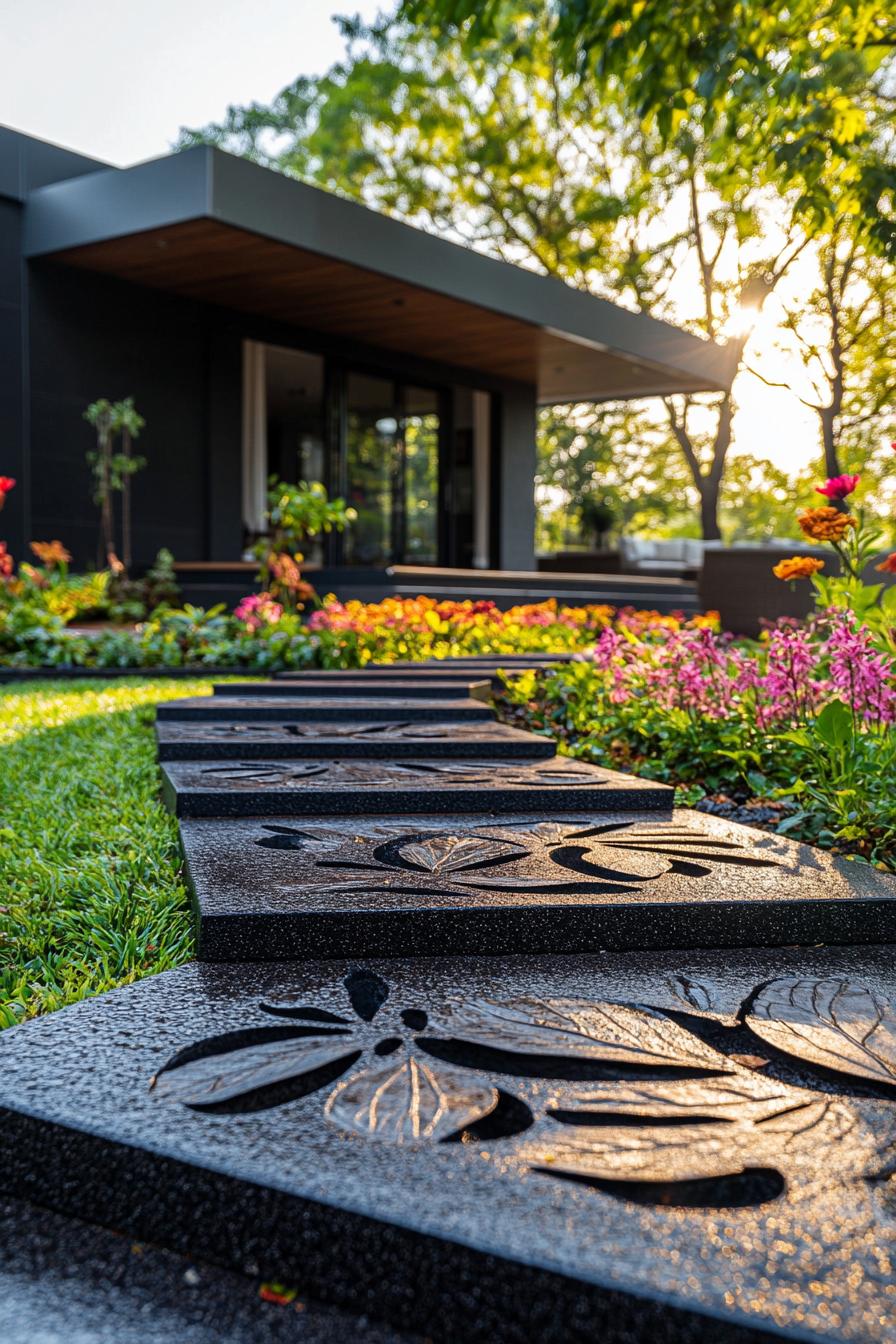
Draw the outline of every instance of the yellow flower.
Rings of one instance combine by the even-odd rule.
[[[837,542],[842,541],[849,529],[856,527],[857,521],[854,517],[829,506],[808,509],[798,516],[799,525],[805,536],[811,540]]]
[[[824,561],[813,557],[797,556],[781,561],[773,567],[773,572],[777,578],[785,581],[800,578],[808,578],[824,568]]]

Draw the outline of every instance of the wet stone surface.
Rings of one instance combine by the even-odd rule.
[[[494,721],[494,712],[486,702],[473,699],[414,699],[386,697],[347,696],[319,698],[307,696],[280,697],[243,695],[194,697],[159,704],[156,711],[157,721],[237,721],[250,722],[353,721],[380,722],[384,721],[439,722]]]
[[[446,723],[367,721],[361,719],[354,722],[334,723],[320,722],[288,723],[194,722],[163,721],[157,724],[156,733],[160,760],[242,759],[282,759],[358,757],[375,758],[488,758],[506,760],[552,759],[555,755],[554,740],[494,722]]]
[[[856,1343],[894,1338],[893,1252],[896,1235],[896,1031],[894,947],[577,957],[353,962],[182,967],[0,1034],[0,1167],[7,1190],[155,1242],[284,1281],[355,1307],[372,1301],[395,1322],[437,1339],[736,1341],[777,1337]]]
[[[353,677],[341,673],[323,674],[316,676],[307,675],[287,681],[274,680],[254,683],[232,682],[216,683],[213,688],[215,697],[288,697],[307,696],[313,698],[333,696],[346,697],[357,696],[398,699],[489,699],[492,692],[492,680],[465,673],[444,678],[410,675],[399,677],[368,676],[362,673]]]
[[[896,918],[896,878],[783,839],[693,812],[651,814],[595,813],[564,815],[520,812],[514,817],[414,815],[307,820],[286,816],[240,820],[183,820],[181,833],[199,926],[199,955],[215,960],[258,960],[316,956],[492,954],[643,948],[876,942],[892,937]]]
[[[516,763],[492,759],[474,761],[420,760],[309,760],[292,763],[238,760],[212,765],[202,761],[168,761],[163,768],[163,794],[167,807],[179,817],[262,816],[285,814],[299,816],[336,814],[341,817],[383,812],[515,813],[522,808],[556,810],[669,809],[673,795],[671,788],[560,756],[552,760]]]

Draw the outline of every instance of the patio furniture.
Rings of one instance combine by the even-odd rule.
[[[688,578],[696,576],[702,565],[704,544],[700,539],[680,538],[656,540],[622,536],[619,542],[621,572],[649,576],[662,576]]]

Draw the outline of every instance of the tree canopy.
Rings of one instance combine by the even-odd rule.
[[[561,66],[579,76],[583,89],[597,87],[619,99],[639,119],[654,126],[665,143],[674,139],[684,122],[697,122],[719,165],[750,166],[771,182],[796,189],[798,213],[811,232],[824,232],[840,215],[850,216],[875,248],[896,257],[896,163],[893,152],[893,113],[896,106],[896,12],[882,0],[791,0],[785,5],[756,0],[544,0]],[[402,13],[417,21],[453,26],[473,45],[499,34],[505,21],[506,0],[403,0]]]
[[[759,154],[755,115],[747,112],[749,51],[740,34],[737,98],[724,80],[700,82],[700,62],[718,63],[722,28],[737,32],[766,11],[752,3],[713,5],[697,0],[682,28],[677,28],[678,3],[599,4],[593,0],[488,0],[468,8],[463,0],[407,1],[371,24],[341,19],[346,56],[320,77],[300,76],[270,104],[231,107],[222,122],[182,132],[179,144],[213,143],[487,252],[676,323],[729,347],[732,369],[742,366],[749,341],[749,323],[798,259],[853,248],[864,273],[887,268],[874,251],[886,242],[886,214],[878,211],[876,234],[857,211],[855,165],[875,162],[887,183],[890,143],[882,127],[889,68],[882,39],[872,23],[860,41],[849,20],[833,22],[829,45],[817,59],[818,94],[849,78],[865,119],[825,151],[825,172],[814,181],[826,203],[816,210],[807,173]],[[703,534],[714,538],[733,515],[723,493],[736,409],[733,396],[714,394],[590,412],[591,477],[581,474],[584,412],[558,411],[543,421],[539,491],[567,530],[578,491],[595,487],[615,490],[623,518],[656,531],[697,505]],[[883,303],[872,309],[852,364],[855,375],[832,422],[834,436],[844,433],[868,384],[877,378],[875,356],[890,337]],[[771,15],[750,39],[767,54],[787,37],[783,17]],[[777,115],[784,116],[780,51],[765,74]],[[834,323],[821,323],[817,373],[834,339]],[[770,483],[772,477],[739,463],[739,480]],[[650,505],[628,516],[635,481]],[[810,116],[805,134],[813,155],[820,143]],[[418,21],[421,14],[435,21],[441,13],[463,29]],[[550,463],[565,436],[576,447]],[[676,481],[665,502],[653,483]],[[824,184],[837,166],[837,196]],[[846,297],[851,304],[861,292],[853,282]],[[624,471],[607,472],[627,452]],[[691,83],[679,83],[687,57]],[[619,45],[600,48],[601,32]],[[801,71],[808,49],[792,57]]]

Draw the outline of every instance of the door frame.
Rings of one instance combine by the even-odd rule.
[[[392,387],[392,413],[399,427],[405,417],[405,391],[409,386],[436,393],[439,419],[438,437],[436,546],[437,558],[432,567],[451,564],[447,557],[450,533],[446,507],[450,507],[451,471],[447,449],[450,442],[451,390],[444,385],[424,378],[403,378],[400,373],[355,361],[329,358],[325,368],[325,421],[327,432],[325,459],[328,467],[326,485],[329,492],[346,498],[348,493],[348,377],[353,374],[376,378]],[[407,537],[406,520],[406,460],[403,436],[395,440],[399,448],[393,464],[391,500],[393,545],[397,554],[384,562],[384,566],[409,563],[404,557]],[[344,563],[345,548],[342,534],[330,533],[324,553],[327,563],[337,566]]]

